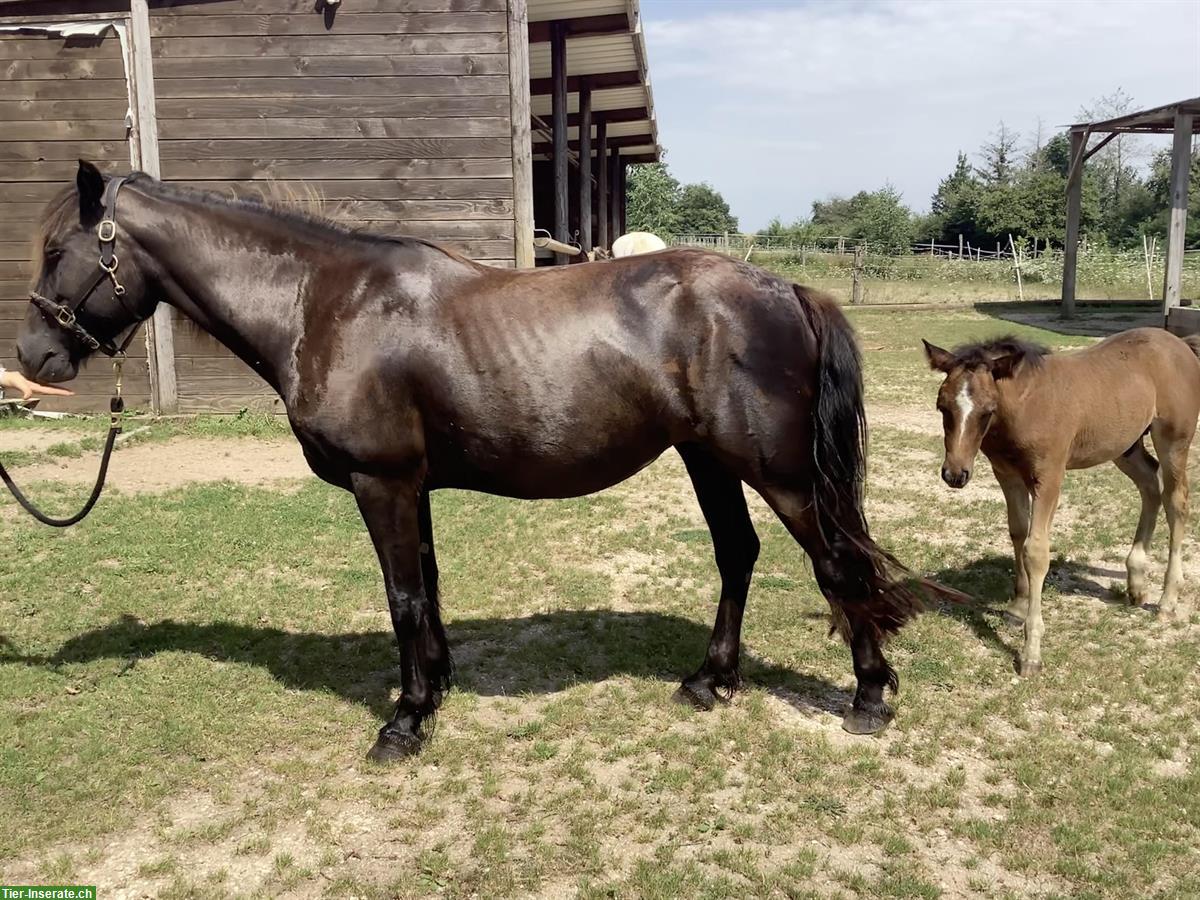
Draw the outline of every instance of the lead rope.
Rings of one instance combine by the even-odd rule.
[[[115,386],[114,395],[110,400],[110,425],[106,440],[96,481],[89,497],[80,511],[70,517],[62,518],[54,518],[44,513],[35,506],[16,485],[2,463],[0,463],[0,477],[20,506],[41,523],[54,527],[68,527],[77,523],[87,516],[98,501],[103,489],[111,456],[117,436],[122,432],[121,415],[125,409],[122,394],[122,373],[125,355],[122,350],[114,359]]]

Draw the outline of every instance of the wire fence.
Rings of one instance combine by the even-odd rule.
[[[1063,277],[1063,250],[1046,242],[1012,239],[991,248],[974,247],[964,240],[960,246],[933,242],[892,247],[835,236],[803,240],[782,236],[729,233],[678,235],[669,240],[669,245],[702,248],[749,260],[786,272],[791,277],[839,282],[844,279],[848,286],[864,281],[1013,286],[1015,297],[1023,300],[1031,287],[1060,285]],[[1102,296],[1154,300],[1161,299],[1165,266],[1164,247],[1156,238],[1146,238],[1142,249],[1122,250],[1081,241],[1077,258],[1077,282]],[[1200,296],[1200,249],[1185,250],[1183,285],[1185,296]],[[1047,290],[1033,290],[1033,295],[1046,296]]]

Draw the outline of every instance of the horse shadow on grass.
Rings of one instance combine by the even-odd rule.
[[[991,317],[1015,324],[1035,327],[1066,336],[1104,337],[1137,327],[1162,327],[1162,304],[1140,301],[1120,301],[1080,304],[1073,318],[1063,318],[1058,302],[983,302],[974,305],[975,311]]]
[[[651,612],[619,612],[603,610],[571,610],[514,618],[457,619],[447,624],[458,689],[487,697],[554,693],[580,683],[599,683],[617,675],[657,679],[674,684],[698,667],[709,641],[710,629],[683,617]],[[384,721],[392,716],[392,690],[399,687],[398,654],[392,632],[383,630],[330,634],[293,631],[228,622],[198,623],[169,620],[147,623],[128,615],[68,640],[51,656],[21,655],[9,640],[0,639],[0,661],[53,668],[105,659],[125,659],[118,677],[135,667],[140,660],[171,651],[191,653],[218,661],[252,665],[269,671],[279,683],[291,689],[329,692],[368,708]],[[764,688],[802,712],[842,714],[853,699],[850,692],[827,681],[758,659],[743,648],[742,673],[748,684]]]
[[[1019,651],[1023,642],[1023,632],[1021,626],[1007,623],[1003,615],[1013,594],[1014,561],[1011,555],[989,554],[970,561],[966,565],[942,569],[933,576],[935,580],[964,592],[973,598],[971,602],[961,604],[941,603],[934,608],[937,612],[967,625],[982,642],[997,651],[1012,656],[1015,668],[1019,661]],[[1127,606],[1123,585],[1115,586],[1096,580],[1097,576],[1122,581],[1125,576],[1124,570],[1096,566],[1056,556],[1051,562],[1043,590],[1064,594],[1080,595],[1117,606]]]

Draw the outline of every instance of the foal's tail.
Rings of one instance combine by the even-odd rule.
[[[834,610],[834,626],[848,642],[855,624],[867,625],[880,640],[895,632],[922,609],[922,598],[934,596],[959,602],[968,598],[959,592],[915,575],[871,538],[862,507],[867,443],[861,359],[850,324],[832,299],[794,284],[794,290],[811,323],[818,342],[818,382],[813,414],[814,501],[821,538],[830,552],[826,566],[817,566],[818,582]]]

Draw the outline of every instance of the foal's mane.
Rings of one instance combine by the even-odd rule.
[[[957,347],[952,351],[956,364],[969,368],[988,366],[996,359],[1004,357],[1012,357],[1014,365],[1026,363],[1033,367],[1040,366],[1046,356],[1053,352],[1045,346],[1010,335],[1001,337],[964,344]]]
[[[259,197],[238,196],[191,188],[155,179],[135,171],[133,183],[146,188],[156,197],[203,203],[210,206],[244,210],[265,215],[308,234],[314,234],[331,239],[343,239],[385,245],[423,246],[437,251],[450,258],[474,267],[479,265],[465,256],[431,241],[420,238],[379,234],[355,225],[337,221],[327,213],[322,196],[307,190],[298,191],[273,180],[251,184],[262,193]],[[34,238],[34,272],[40,272],[45,245],[53,235],[65,233],[78,225],[78,192],[73,183],[48,202]]]

